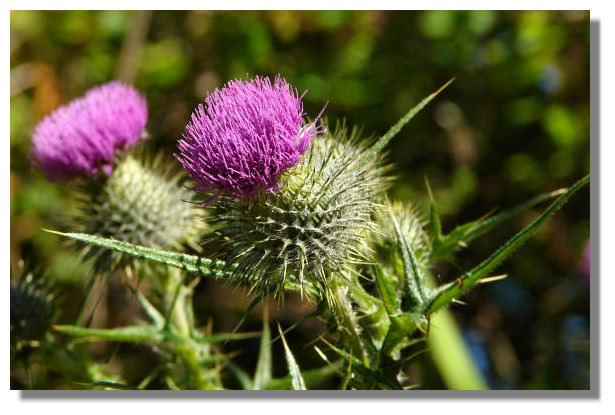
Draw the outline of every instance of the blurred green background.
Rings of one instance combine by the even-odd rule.
[[[233,12],[16,11],[11,13],[11,257],[14,265],[21,259],[42,270],[72,297],[79,297],[87,270],[72,251],[41,228],[66,229],[66,188],[51,184],[28,164],[32,130],[41,117],[93,86],[115,78],[130,82],[145,93],[149,102],[151,146],[171,154],[193,108],[210,91],[236,76],[281,74],[300,91],[308,90],[304,101],[307,113],[314,117],[327,101],[326,118],[361,125],[367,136],[382,134],[416,102],[455,76],[455,82],[399,134],[390,147],[390,161],[395,164],[396,180],[390,196],[425,209],[427,202],[424,178],[428,178],[444,216],[444,229],[526,200],[538,193],[568,186],[590,171],[589,140],[589,13],[581,11],[557,12],[430,11],[420,12],[315,11]],[[587,188],[549,222],[543,230],[499,269],[512,277],[471,293],[466,306],[453,308],[476,362],[493,388],[569,389],[589,387],[589,276],[582,273],[582,253],[589,236],[589,192]],[[196,315],[204,324],[211,318],[216,330],[232,330],[248,300],[241,291],[230,291],[213,283],[204,283],[200,288]],[[435,273],[444,282],[483,259],[535,215],[533,211],[477,240],[462,256],[457,268],[443,265]],[[131,306],[121,284],[111,284],[98,320],[101,325],[116,325]],[[319,363],[312,349],[303,346],[314,338],[314,322],[294,331],[288,338],[305,368]],[[409,377],[426,388],[444,387],[426,356],[410,366]],[[298,301],[290,301],[273,316],[291,323],[305,312]],[[243,343],[237,360],[248,368],[254,365],[257,341]],[[115,369],[137,380],[140,369],[125,358]],[[69,303],[60,318],[72,320]],[[258,330],[258,314],[246,326]]]

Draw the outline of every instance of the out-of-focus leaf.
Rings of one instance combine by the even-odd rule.
[[[556,199],[541,215],[502,246],[492,255],[476,267],[463,275],[456,280],[439,288],[434,294],[426,306],[426,312],[431,313],[448,304],[454,299],[470,290],[481,278],[486,276],[534,234],[543,223],[554,213],[560,208],[580,189],[589,183],[590,178],[589,174],[578,181]]]
[[[272,359],[271,340],[271,336],[268,318],[268,310],[265,308],[259,354],[253,382],[253,389],[258,390],[265,389],[272,378]]]
[[[496,215],[484,218],[458,226],[448,234],[434,240],[430,256],[432,260],[443,259],[451,259],[454,253],[458,250],[466,246],[473,240],[486,233],[497,226],[518,215],[554,197],[561,195],[566,189],[560,189],[555,191],[544,193],[537,196],[510,209],[503,211]]]
[[[136,293],[137,298],[145,312],[155,326],[160,329],[164,326],[164,317],[158,311],[147,299],[138,289]]]
[[[323,367],[309,370],[303,372],[302,376],[305,381],[306,385],[309,389],[316,389],[321,385],[336,375],[337,375],[342,367],[343,360],[339,360]],[[286,390],[292,388],[292,380],[290,376],[277,379],[272,379],[268,384],[266,389],[273,390]]]
[[[475,363],[450,310],[442,309],[431,316],[431,326],[428,337],[429,351],[435,364],[439,371],[447,387],[454,390],[480,390],[487,389],[487,385]]]
[[[247,373],[240,367],[231,361],[227,361],[226,366],[231,373],[233,374],[240,384],[243,390],[253,390],[254,386],[252,381]]]
[[[305,390],[307,389],[299,367],[287,343],[281,328],[282,327],[278,326],[279,333],[284,347],[291,384],[292,390]]]
[[[68,325],[53,326],[56,331],[63,333],[76,338],[83,338],[92,341],[99,341],[104,340],[108,341],[129,342],[158,342],[162,340],[163,336],[157,328],[149,325],[144,325],[132,326],[109,329],[88,328]]]
[[[397,315],[395,316],[390,316],[391,325],[390,326],[381,351],[383,355],[388,355],[405,339],[414,332],[417,328],[426,323],[423,317],[417,314],[407,313]]]

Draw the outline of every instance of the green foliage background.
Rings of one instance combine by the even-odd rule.
[[[281,74],[300,91],[308,90],[304,101],[307,113],[314,117],[327,102],[326,116],[330,119],[345,118],[349,124],[361,124],[366,135],[383,134],[408,108],[454,76],[454,84],[404,129],[389,147],[396,177],[391,198],[426,208],[427,202],[424,178],[428,178],[445,219],[444,230],[497,209],[512,206],[539,193],[567,186],[589,172],[589,12],[504,12],[482,11],[375,12],[334,11],[218,12],[95,12],[15,11],[11,15],[11,259],[16,264],[20,258],[42,270],[66,290],[79,296],[87,269],[70,250],[40,228],[67,229],[65,189],[49,183],[29,166],[31,131],[41,117],[95,85],[117,77],[135,84],[148,97],[150,145],[171,155],[193,108],[208,92],[234,77]],[[501,269],[512,278],[471,293],[467,306],[454,309],[474,352],[492,387],[563,389],[589,386],[589,295],[580,275],[581,254],[589,235],[589,189],[585,189]],[[209,282],[200,289],[197,314],[204,324],[211,318],[215,329],[232,329],[247,302],[243,294]],[[527,214],[476,242],[464,255],[461,270],[476,264],[533,217]],[[120,283],[111,284],[97,317],[110,326],[129,318],[131,305]],[[317,323],[309,323],[291,333],[287,339],[304,367],[318,361],[304,344],[313,339]],[[443,387],[426,355],[411,366],[408,373],[426,388]],[[272,317],[293,322],[305,311],[298,301],[290,301]],[[254,366],[258,341],[243,343],[238,361]],[[436,270],[442,281],[448,281],[457,271],[444,265]],[[129,374],[140,369],[126,357],[117,370]],[[69,296],[60,318],[71,322],[74,305]],[[130,349],[118,354],[145,360]],[[260,329],[256,313],[247,328]],[[109,352],[100,347],[99,356]]]

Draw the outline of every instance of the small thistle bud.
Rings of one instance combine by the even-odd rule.
[[[184,243],[195,245],[203,224],[198,217],[200,208],[190,201],[192,193],[178,183],[180,176],[160,173],[161,167],[160,157],[147,163],[132,156],[128,156],[119,163],[111,176],[101,185],[93,189],[86,189],[80,196],[80,212],[75,216],[80,232],[108,237],[140,245],[163,249],[179,248]],[[130,259],[110,251],[91,248],[86,257],[96,256],[95,269],[99,271],[111,270],[130,264]]]
[[[304,125],[301,97],[279,76],[272,82],[267,78],[257,77],[249,81],[234,80],[228,83],[220,90],[216,90],[206,98],[206,108],[201,103],[193,114],[182,140],[178,142],[179,153],[176,157],[195,183],[197,192],[228,193],[241,197],[249,197],[258,190],[275,191],[278,187],[278,178],[286,171],[297,164],[316,133],[315,123]]]
[[[28,273],[23,276],[15,280],[11,280],[10,287],[10,341],[11,347],[16,347],[23,343],[27,343],[41,340],[45,335],[51,326],[55,311],[55,295],[45,281],[41,279],[35,279],[31,273]]]
[[[379,209],[376,216],[376,220],[381,231],[373,240],[375,250],[383,259],[382,263],[391,263],[390,256],[399,254],[397,236],[391,218],[391,214],[399,226],[401,232],[404,236],[419,261],[424,265],[427,259],[425,254],[429,251],[431,242],[429,236],[425,230],[425,225],[424,220],[412,205],[393,202],[383,209]]]
[[[33,135],[32,159],[35,165],[44,171],[49,180],[63,182],[79,176],[95,177],[102,171],[107,176],[111,174],[117,151],[134,146],[144,135],[144,128],[148,117],[146,100],[135,89],[120,82],[114,81],[89,90],[83,97],[74,100],[67,105],[59,108],[42,120],[37,126]]]
[[[372,239],[372,248],[379,264],[385,271],[384,276],[390,279],[390,283],[396,290],[403,291],[404,275],[405,271],[399,243],[393,220],[398,224],[400,233],[404,236],[409,248],[413,253],[423,273],[428,274],[429,264],[428,254],[431,248],[431,241],[425,229],[424,220],[412,205],[395,202],[389,204],[382,209],[378,209],[376,216],[376,221],[380,232]],[[428,290],[427,286],[422,289]]]
[[[371,215],[380,198],[386,182],[382,177],[383,169],[379,157],[360,164],[356,162],[364,150],[364,146],[356,140],[357,130],[349,136],[343,126],[332,133],[317,136],[297,167],[288,171],[284,176],[277,192],[260,192],[248,199],[222,195],[210,209],[212,214],[209,220],[217,229],[216,234],[223,242],[221,251],[225,260],[237,265],[237,278],[265,291],[279,291],[287,278],[292,278],[298,283],[308,282],[320,288],[320,292],[327,294],[328,279],[334,276],[344,276],[352,264],[365,256],[361,252],[365,234],[373,229]]]

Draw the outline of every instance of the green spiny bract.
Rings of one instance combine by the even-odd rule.
[[[211,207],[210,223],[217,229],[213,240],[221,241],[221,258],[236,266],[237,279],[265,292],[278,292],[289,278],[303,286],[307,283],[316,287],[319,293],[328,294],[327,283],[329,278],[346,276],[353,263],[364,260],[364,237],[375,228],[372,219],[373,210],[378,206],[387,183],[381,158],[377,156],[362,165],[356,162],[365,149],[364,144],[358,141],[358,130],[350,132],[341,126],[315,138],[297,166],[284,175],[277,192],[260,192],[248,200],[222,195]]]
[[[92,189],[86,189],[81,195],[80,211],[75,218],[81,232],[103,236],[150,247],[164,249],[178,248],[184,243],[195,245],[203,225],[199,217],[200,208],[190,201],[193,193],[179,184],[180,176],[176,174],[161,173],[161,163],[159,158],[149,161],[144,161],[133,156],[128,156],[117,165],[113,173],[102,185]],[[123,266],[132,265],[130,259],[109,251],[92,248],[85,256],[95,258],[95,271],[108,272]]]
[[[22,344],[40,340],[43,338],[51,326],[55,312],[55,294],[44,280],[40,279],[35,279],[32,273],[28,273],[23,276],[10,282],[10,341],[11,347],[18,347]]]

